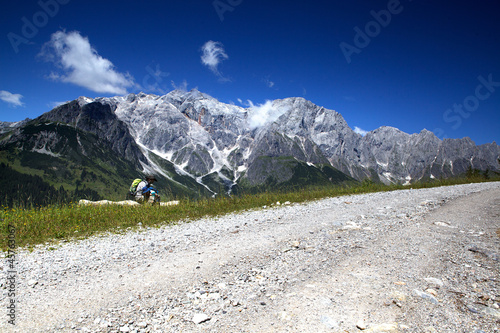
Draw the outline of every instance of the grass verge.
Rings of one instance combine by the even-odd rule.
[[[84,238],[104,232],[120,232],[135,227],[140,223],[145,227],[156,227],[209,216],[217,216],[271,205],[277,202],[286,202],[299,203],[329,197],[413,188],[423,188],[452,185],[485,181],[481,179],[464,179],[437,180],[432,182],[416,184],[410,186],[394,185],[388,186],[367,181],[357,186],[343,187],[311,187],[299,191],[287,192],[269,192],[257,194],[196,200],[182,200],[178,206],[159,207],[143,206],[80,206],[76,204],[47,206],[42,208],[24,209],[0,209],[0,248],[4,251],[8,249],[9,240],[14,236],[16,247],[30,248],[39,244],[52,244],[64,240]]]

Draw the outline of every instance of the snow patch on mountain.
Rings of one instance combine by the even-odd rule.
[[[87,104],[91,103],[95,100],[94,99],[82,96],[77,99],[77,100],[80,107],[82,107]]]
[[[30,151],[48,155],[55,157],[59,157],[62,155],[54,153],[46,148],[46,146],[45,146],[41,148],[34,148]]]

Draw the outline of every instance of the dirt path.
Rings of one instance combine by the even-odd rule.
[[[491,184],[383,193],[329,199],[307,205],[281,206],[261,211],[249,212],[167,228],[106,239],[96,239],[53,251],[41,251],[23,256],[25,270],[19,289],[26,291],[21,299],[16,328],[0,322],[0,331],[33,332],[73,331],[94,332],[363,332],[497,332],[500,328],[500,266],[500,184]]]
[[[354,326],[372,327],[373,331],[438,332],[496,332],[500,327],[499,311],[489,311],[492,305],[500,301],[500,274],[498,258],[500,247],[500,192],[498,189],[474,194],[452,201],[437,209],[417,223],[404,218],[396,224],[378,232],[359,230],[341,233],[329,244],[324,244],[322,257],[314,256],[314,260],[320,259],[326,264],[318,270],[316,263],[312,264],[314,274],[294,286],[294,293],[274,306],[274,311],[266,311],[258,321],[251,323],[252,331],[313,332],[361,332]],[[327,251],[338,246],[339,238],[347,237],[343,252]],[[276,321],[276,315],[279,311],[284,321]],[[474,247],[479,252],[471,252]],[[429,293],[422,293],[433,288]],[[493,253],[497,254],[495,262]]]

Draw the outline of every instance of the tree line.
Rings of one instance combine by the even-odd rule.
[[[74,191],[65,190],[63,186],[56,188],[43,180],[40,176],[21,173],[13,169],[8,165],[4,163],[0,163],[0,205],[4,208],[28,208],[45,206],[53,204],[64,204],[84,198],[92,200],[102,200],[101,196],[95,191],[86,187],[80,188],[77,187]]]

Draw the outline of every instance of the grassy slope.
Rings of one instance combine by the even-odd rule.
[[[358,181],[327,164],[313,166],[298,160],[291,156],[283,156],[277,157],[259,156],[248,171],[246,176],[242,176],[238,183],[238,193],[257,193],[269,191],[299,191],[304,188],[314,186],[355,185]],[[255,176],[252,175],[257,175],[257,179],[252,181]],[[253,184],[257,182],[261,184]]]

